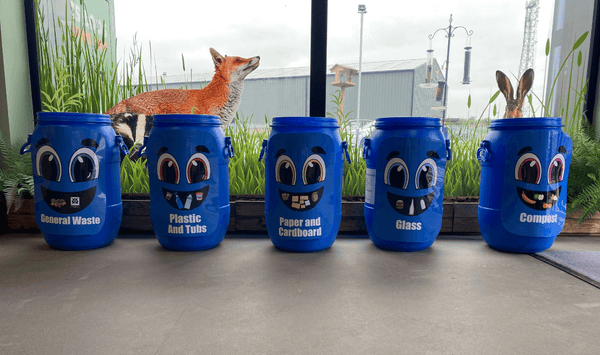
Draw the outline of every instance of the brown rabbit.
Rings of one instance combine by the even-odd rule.
[[[518,118],[522,117],[522,108],[526,95],[533,85],[534,75],[533,69],[528,69],[522,76],[518,83],[516,100],[514,97],[514,93],[513,88],[509,79],[502,71],[496,71],[496,77],[499,88],[505,97],[507,102],[506,106],[506,110],[503,118]]]

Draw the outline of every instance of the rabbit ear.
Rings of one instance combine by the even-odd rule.
[[[528,69],[522,76],[519,82],[517,90],[517,99],[519,103],[523,103],[525,97],[528,92],[531,88],[533,84],[534,77],[534,73],[533,69]]]
[[[500,90],[503,94],[505,97],[507,101],[515,99],[514,98],[514,93],[512,85],[510,82],[509,78],[502,72],[498,70],[497,72],[496,70],[496,79]]]

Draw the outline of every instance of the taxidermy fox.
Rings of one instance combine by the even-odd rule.
[[[148,135],[152,126],[152,115],[172,113],[191,114],[207,114],[220,116],[221,120],[226,127],[232,120],[240,103],[244,78],[259,66],[260,56],[249,58],[223,56],[211,47],[210,51],[215,67],[215,73],[211,82],[202,89],[167,89],[145,92],[120,102],[105,113],[111,115],[112,124],[117,134],[121,134],[128,148],[133,146],[134,142],[142,140],[144,135]]]

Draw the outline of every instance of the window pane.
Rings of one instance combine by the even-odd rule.
[[[238,112],[245,117],[252,117],[253,124],[260,128],[265,128],[265,115],[270,119],[276,116],[297,115],[305,116],[309,112],[307,103],[310,56],[310,2],[305,1],[297,2],[266,1],[256,2],[241,1],[225,2],[187,1],[179,0],[153,2],[128,0],[115,2],[120,55],[128,60],[129,48],[142,48],[141,57],[145,65],[151,89],[172,88],[199,89],[206,86],[212,79],[215,71],[209,48],[213,48],[224,56],[239,56],[245,58],[260,56],[260,66],[245,78]],[[132,40],[137,33],[137,47]],[[149,52],[150,42],[152,49],[152,58]]]
[[[447,90],[447,118],[451,120],[482,117],[502,118],[507,100],[501,95],[488,107],[489,99],[497,92],[496,71],[500,70],[506,74],[516,91],[522,60],[530,59],[521,71],[532,67],[535,72],[535,80],[531,91],[533,108],[525,101],[522,115],[544,115],[540,100],[546,102],[552,82],[574,43],[583,33],[591,28],[593,1],[560,0],[539,2],[518,0],[497,2],[481,1],[429,1],[426,6],[419,2],[401,1],[362,2],[366,5],[366,14],[360,15],[357,4],[338,0],[329,0],[329,15],[328,61],[332,66],[336,64],[359,69],[361,22],[363,17],[362,42],[362,73],[360,113],[357,113],[359,85],[345,87],[344,109],[351,117],[369,120],[384,116],[442,116],[444,111],[430,108],[443,106],[443,87]],[[575,59],[573,77],[581,81],[587,67],[586,61],[589,44],[588,39],[571,57]],[[563,82],[561,76],[553,100],[557,106],[566,104],[568,82]],[[427,82],[427,49],[433,49],[432,78],[430,85],[421,85]],[[447,34],[451,14],[452,34],[449,51],[449,65],[447,66],[448,41]],[[470,75],[465,75],[465,56],[469,56]],[[545,55],[547,38],[552,38],[549,56]],[[582,50],[583,64],[577,67],[578,50]],[[570,61],[560,74],[569,77]],[[352,78],[353,85],[358,83],[358,74]],[[469,54],[464,47],[472,47]],[[472,32],[470,42],[467,30]],[[565,91],[557,90],[561,84]],[[444,77],[448,68],[448,80]],[[470,83],[464,84],[470,76]]]

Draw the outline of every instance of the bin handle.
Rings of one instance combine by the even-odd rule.
[[[348,145],[346,141],[343,141],[342,144],[342,149],[345,154],[346,160],[347,160],[350,165],[351,163],[351,161],[348,150]]]
[[[452,159],[451,142],[451,138],[448,130],[446,126],[445,125],[442,127],[442,131],[443,133],[445,138],[445,142],[447,155],[446,160],[449,161]]]
[[[129,150],[125,144],[121,135],[116,135],[115,140],[115,141],[119,148],[121,152],[122,153],[126,156],[129,155]]]
[[[370,149],[370,145],[371,141],[369,138],[364,138],[362,142],[363,149],[362,156],[364,157],[362,158],[366,160],[368,157]]]
[[[149,138],[148,136],[144,136],[144,138],[142,146],[140,147],[139,154],[140,158],[142,156],[146,156],[146,151],[148,139]]]
[[[225,137],[225,145],[227,150],[226,154],[229,158],[233,158],[235,155],[234,149],[232,143],[231,137]]]
[[[486,140],[483,140],[480,145],[480,148],[477,149],[476,155],[477,159],[481,161],[481,162],[485,162],[490,159],[491,154],[489,149],[490,147],[490,142]]]
[[[30,133],[29,132],[27,140],[23,145],[20,150],[20,155],[22,155],[26,153],[30,153],[31,151],[31,150],[26,148],[27,146],[31,144],[31,142],[32,134]]]
[[[265,139],[263,139],[262,146],[259,157],[258,161],[260,162],[263,158],[266,151],[268,141]]]

